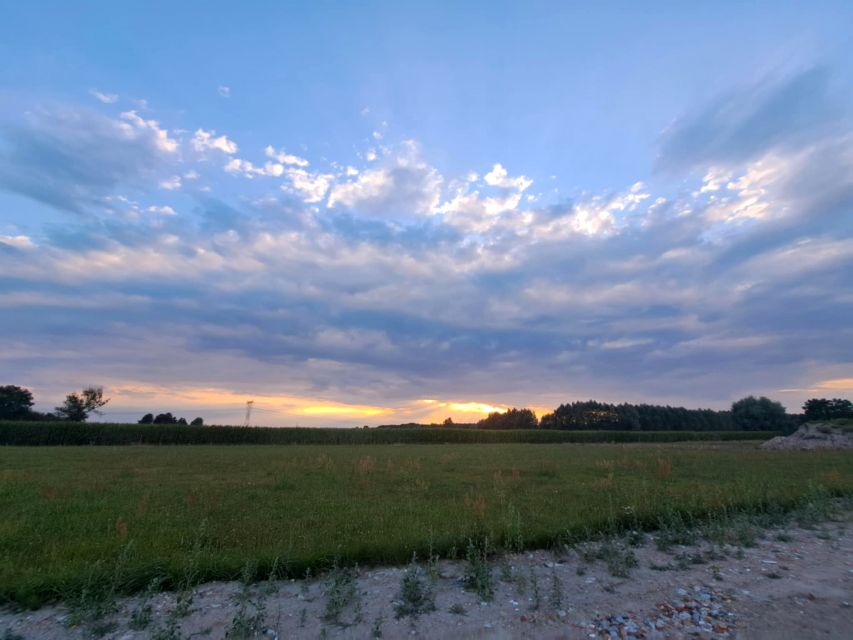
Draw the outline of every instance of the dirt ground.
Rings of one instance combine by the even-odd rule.
[[[0,632],[7,638],[39,640],[101,636],[110,640],[265,637],[270,638],[549,638],[741,638],[762,639],[852,638],[853,532],[849,513],[844,521],[827,523],[810,530],[794,527],[765,531],[754,547],[712,547],[706,542],[692,547],[676,546],[662,553],[651,535],[636,547],[622,546],[615,555],[593,560],[597,547],[593,544],[556,554],[544,551],[507,556],[490,563],[494,597],[487,603],[463,585],[466,563],[443,561],[432,567],[439,575],[430,579],[424,569],[419,570],[420,583],[431,588],[435,611],[397,619],[394,612],[402,601],[401,582],[411,566],[360,570],[349,579],[343,574],[307,580],[269,582],[245,588],[238,582],[202,584],[194,590],[187,615],[175,616],[176,594],[163,593],[119,600],[117,613],[103,620],[70,626],[74,613],[59,605],[32,612],[0,611]],[[612,574],[623,573],[632,556],[638,563],[624,578]],[[135,612],[137,629],[131,628]]]

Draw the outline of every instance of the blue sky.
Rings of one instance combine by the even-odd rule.
[[[853,170],[851,5],[844,2],[760,3],[160,3],[7,3],[0,38],[0,192],[0,329],[7,338],[0,361],[3,382],[29,386],[45,409],[84,384],[103,384],[112,398],[106,418],[129,419],[146,410],[202,414],[210,421],[234,421],[252,398],[261,423],[345,425],[440,418],[473,419],[494,407],[525,404],[541,410],[581,398],[723,407],[747,393],[768,394],[795,410],[806,397],[853,394]]]

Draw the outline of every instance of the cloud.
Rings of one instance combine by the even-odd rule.
[[[674,188],[630,180],[607,189],[579,191],[571,201],[531,192],[531,178],[493,163],[489,172],[441,173],[412,140],[375,148],[376,158],[351,166],[345,159],[309,161],[271,146],[244,158],[228,137],[198,128],[187,146],[180,133],[138,116],[110,119],[87,111],[40,112],[2,130],[0,186],[53,206],[88,214],[64,223],[2,228],[0,238],[1,331],[12,338],[0,353],[0,361],[22,378],[60,394],[81,378],[123,390],[116,397],[133,409],[165,401],[173,386],[195,414],[239,417],[245,399],[257,398],[271,424],[341,424],[468,416],[513,405],[553,406],[579,397],[724,407],[740,395],[787,389],[784,400],[795,405],[819,383],[846,385],[853,357],[853,298],[848,280],[852,269],[853,137],[839,134],[833,110],[825,111],[827,127],[810,120],[799,137],[765,133],[741,149],[727,138],[729,129],[780,91],[764,85],[737,95],[733,112],[713,103],[679,119],[682,141],[697,140],[700,120],[719,129],[698,146],[675,144],[667,152],[697,171]],[[210,178],[217,196],[169,187]],[[178,147],[169,151],[160,132]]]
[[[175,210],[171,206],[165,205],[159,206],[150,206],[147,208],[147,212],[159,215],[176,215]]]
[[[668,170],[682,170],[711,165],[729,165],[755,159],[774,149],[791,149],[811,142],[816,136],[821,137],[839,123],[840,111],[835,103],[831,90],[831,74],[827,68],[814,67],[785,77],[768,79],[758,84],[727,93],[697,112],[676,120],[663,135],[658,160],[659,166]]]
[[[350,181],[336,184],[331,190],[327,203],[329,207],[352,209],[368,215],[386,216],[404,220],[431,214],[439,203],[443,179],[436,169],[427,164],[421,157],[418,144],[410,140],[402,143],[387,155],[380,167],[362,171]]]
[[[80,109],[58,108],[30,112],[24,120],[6,125],[0,132],[0,188],[20,194],[55,208],[80,214],[91,214],[109,205],[108,198],[121,186],[142,188],[156,181],[156,175],[173,160],[176,143],[154,120],[146,121],[131,113],[125,114],[118,120]]]
[[[491,171],[484,175],[484,180],[487,185],[508,189],[516,190],[520,192],[524,191],[532,185],[533,181],[525,176],[519,176],[515,178],[510,178],[506,169],[500,163],[496,163],[493,167]]]
[[[220,96],[226,98],[230,98],[231,94],[231,90],[230,87],[224,85],[220,85],[217,91]]]
[[[130,122],[132,126],[140,130],[146,130],[153,133],[155,142],[158,148],[163,151],[171,153],[177,151],[178,145],[177,141],[169,137],[168,131],[160,127],[158,122],[154,120],[146,120],[140,117],[134,110],[121,113],[121,118]]]
[[[35,247],[35,245],[29,237],[25,235],[18,235],[14,236],[4,235],[0,235],[0,243],[8,247],[11,247],[19,249],[30,249]]]
[[[102,103],[107,104],[112,104],[117,102],[120,97],[116,94],[103,93],[94,89],[89,92],[93,96]]]
[[[309,165],[308,161],[292,154],[288,154],[282,150],[277,150],[270,146],[265,147],[265,155],[270,158],[274,159],[279,163],[283,165],[294,165],[300,167],[305,167]]]
[[[175,175],[163,180],[161,180],[159,184],[160,188],[166,190],[176,190],[181,188],[182,184],[181,176]]]
[[[198,153],[203,154],[212,150],[217,150],[228,155],[233,155],[239,151],[237,144],[223,135],[216,137],[216,132],[197,129],[191,141],[192,148]]]

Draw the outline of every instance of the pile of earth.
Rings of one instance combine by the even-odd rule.
[[[786,437],[782,436],[773,438],[759,446],[764,449],[788,449],[803,450],[826,449],[853,449],[853,428],[848,424],[838,424],[830,422],[811,422],[802,425],[797,431]]]

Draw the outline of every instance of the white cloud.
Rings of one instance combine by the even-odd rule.
[[[180,189],[182,185],[181,176],[175,175],[164,180],[160,181],[159,185],[161,189],[168,190],[175,190]]]
[[[525,176],[519,176],[514,178],[510,178],[506,169],[499,163],[493,165],[492,170],[484,176],[484,180],[488,185],[508,189],[517,189],[520,193],[524,191],[532,185],[533,181]]]
[[[267,157],[277,160],[280,163],[286,165],[293,165],[301,167],[306,167],[310,163],[306,160],[293,154],[288,154],[282,150],[277,150],[268,145],[265,149],[265,153]]]
[[[10,236],[8,235],[0,235],[0,243],[9,246],[21,249],[27,249],[35,247],[35,246],[30,237],[23,235]]]
[[[441,194],[442,176],[421,158],[419,147],[416,142],[409,140],[402,143],[395,149],[389,150],[381,167],[361,171],[354,180],[334,185],[327,203],[329,207],[340,207],[353,208],[369,214],[390,215],[396,218],[404,218],[433,213],[439,203]]]
[[[227,98],[229,98],[231,94],[231,90],[230,87],[224,85],[220,85],[218,88],[218,92],[220,96]]]
[[[194,170],[189,170],[191,171],[188,171],[183,174],[183,178],[187,180],[195,180],[199,178],[200,176],[198,172]]]
[[[324,198],[332,183],[334,176],[327,174],[314,174],[303,169],[291,168],[287,168],[286,174],[290,181],[290,187],[283,185],[282,189],[288,191],[294,191],[303,198],[305,202],[312,203],[320,202]]]
[[[147,212],[159,215],[176,215],[175,211],[172,207],[167,205],[161,206],[150,206],[147,208]]]
[[[121,113],[121,118],[128,121],[138,130],[146,130],[150,131],[154,134],[156,146],[161,150],[169,153],[173,153],[177,151],[178,145],[177,141],[169,137],[167,130],[160,128],[159,122],[152,120],[147,120],[139,116],[136,111],[133,110]]]
[[[101,102],[105,104],[112,104],[117,102],[120,97],[116,94],[103,93],[94,89],[90,91],[91,95]]]
[[[215,138],[215,131],[206,131],[202,129],[198,129],[195,133],[191,141],[194,150],[199,153],[204,153],[210,150],[218,150],[226,154],[231,155],[235,154],[238,150],[237,144],[229,139],[224,134]]]

